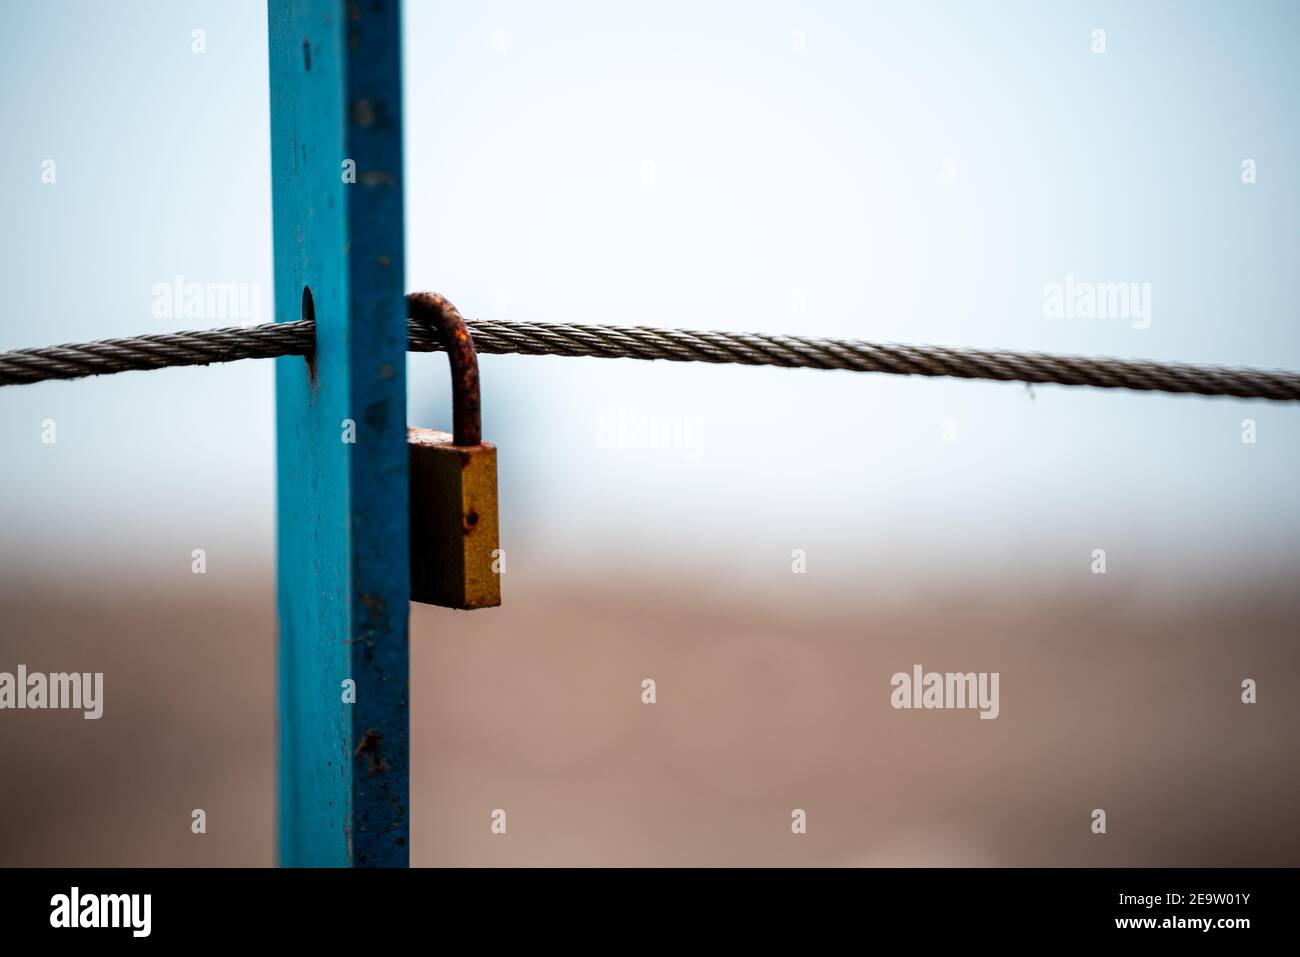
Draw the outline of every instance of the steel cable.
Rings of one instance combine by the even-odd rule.
[[[763,365],[1110,388],[1289,401],[1300,400],[1300,372],[1024,352],[907,345],[789,335],[555,323],[481,320],[468,322],[478,353],[548,355]],[[160,334],[20,350],[0,354],[0,386],[130,371],[309,354],[314,344],[314,322],[304,321]],[[408,320],[408,348],[412,351],[440,351],[438,336],[432,328],[413,319]]]

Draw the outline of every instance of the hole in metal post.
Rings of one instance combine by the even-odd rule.
[[[301,319],[315,323],[315,313],[313,296],[309,286],[304,286],[302,296]],[[304,356],[308,370],[310,382],[314,389],[316,383],[316,361],[314,347],[313,350]]]

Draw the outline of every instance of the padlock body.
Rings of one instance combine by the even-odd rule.
[[[493,566],[498,561],[499,537],[496,453],[495,445],[454,446],[452,434],[435,430],[408,428],[410,491],[410,558],[411,600],[464,610],[501,605],[500,576]]]

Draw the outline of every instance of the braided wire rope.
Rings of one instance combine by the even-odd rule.
[[[479,320],[468,322],[477,351],[486,354],[551,355],[777,366],[1109,388],[1288,401],[1300,400],[1300,372],[1042,353],[882,343],[853,339],[821,338],[791,335],[539,322]],[[150,369],[312,353],[314,322],[303,320],[284,323],[160,334],[0,352],[0,386]],[[413,319],[408,320],[408,348],[412,351],[440,351],[438,336],[432,328]]]

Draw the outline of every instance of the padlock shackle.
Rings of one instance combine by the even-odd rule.
[[[476,352],[467,325],[456,307],[439,294],[430,292],[411,293],[407,297],[409,316],[416,321],[434,328],[450,362],[453,396],[453,441],[456,446],[476,446],[482,443],[480,386]]]

